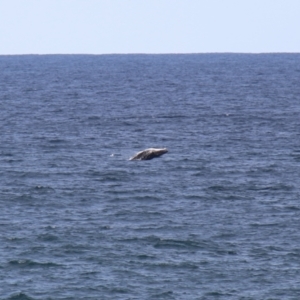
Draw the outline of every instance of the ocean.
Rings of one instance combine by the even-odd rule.
[[[0,300],[14,300],[179,299],[300,300],[300,54],[204,54],[142,55],[44,55],[0,56]],[[137,152],[150,147],[168,148],[168,153],[149,161],[128,161]]]

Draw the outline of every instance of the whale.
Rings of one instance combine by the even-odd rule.
[[[146,149],[137,153],[128,160],[150,160],[154,158],[159,157],[164,154],[168,152],[168,149],[166,148],[150,148]]]

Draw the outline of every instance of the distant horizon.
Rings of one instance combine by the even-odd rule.
[[[221,54],[225,54],[232,55],[236,54],[241,55],[261,55],[276,54],[280,55],[281,54],[300,54],[300,52],[200,52],[196,53],[198,52],[173,53],[169,52],[171,53],[98,53],[45,53],[31,53],[9,54],[0,54],[0,56],[51,56],[68,55],[89,56],[99,56],[104,55],[102,56],[115,55],[167,55],[202,55]]]

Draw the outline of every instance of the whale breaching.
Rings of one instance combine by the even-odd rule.
[[[156,157],[158,157],[168,152],[167,148],[150,148],[146,149],[137,153],[132,157],[128,160],[150,160]]]

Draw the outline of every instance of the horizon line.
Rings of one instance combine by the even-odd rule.
[[[276,54],[300,54],[300,52],[278,52],[274,51],[268,52],[242,52],[227,51],[223,52],[161,52],[163,53],[155,52],[151,53],[145,52],[126,52],[104,53],[22,53],[4,54],[0,54],[0,56],[40,56],[61,55],[83,55],[81,56],[88,55],[92,56],[109,55],[196,55],[217,54],[239,54],[244,55],[242,54],[249,55]]]

